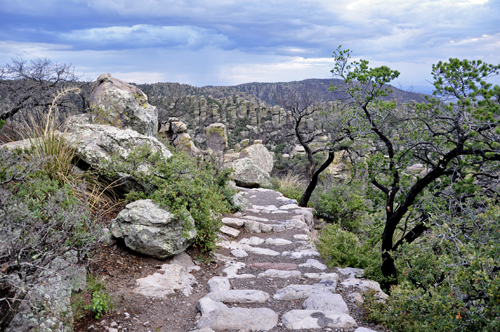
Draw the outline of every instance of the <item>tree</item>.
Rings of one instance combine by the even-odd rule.
[[[365,151],[367,170],[373,191],[372,200],[384,206],[385,220],[381,236],[382,272],[387,279],[384,286],[388,289],[392,285],[397,284],[397,272],[393,255],[404,243],[411,244],[429,229],[436,220],[434,216],[444,212],[451,218],[467,212],[482,213],[487,206],[476,199],[482,195],[498,200],[498,192],[500,152],[500,88],[486,82],[487,77],[498,74],[500,65],[492,65],[477,61],[451,59],[447,62],[440,62],[432,67],[435,91],[428,103],[413,106],[381,101],[382,97],[390,92],[389,82],[398,77],[399,73],[385,66],[369,69],[367,60],[351,61],[351,50],[343,50],[339,47],[334,53],[335,65],[332,74],[344,80],[342,88],[350,97],[350,105],[363,121],[371,134],[363,137],[371,147],[369,151]],[[408,168],[417,163],[421,164],[421,173],[413,176]],[[453,102],[447,103],[445,98],[452,98]]]
[[[327,103],[317,103],[318,97],[313,93],[303,90],[295,90],[290,89],[278,94],[276,100],[277,104],[284,108],[291,116],[293,120],[293,131],[299,143],[304,149],[309,162],[309,173],[308,184],[299,202],[299,206],[306,207],[311,196],[318,183],[319,175],[333,162],[336,152],[347,149],[352,140],[352,136],[350,126],[350,122],[354,120],[349,116],[345,110],[341,111],[329,109]],[[327,156],[319,166],[316,165],[317,161],[314,160],[314,156],[326,152]],[[328,141],[313,149],[313,143],[318,143],[317,139],[328,135]],[[309,128],[305,122],[309,120],[314,122],[314,128]]]
[[[87,95],[90,85],[88,82],[79,82],[79,77],[75,74],[74,67],[70,64],[57,64],[46,58],[37,58],[30,61],[22,59],[13,59],[11,64],[7,64],[0,66],[0,120],[7,120],[24,111],[31,112],[36,108],[40,108],[43,114],[51,106],[54,95],[57,91],[69,85],[83,88],[82,92],[76,99],[74,95],[69,94],[63,98],[58,99],[58,107],[61,112],[67,111],[84,110],[88,107]]]

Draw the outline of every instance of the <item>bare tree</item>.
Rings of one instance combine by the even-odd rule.
[[[293,120],[293,131],[298,142],[304,149],[309,162],[309,177],[308,185],[299,202],[299,206],[305,207],[317,185],[319,176],[333,161],[335,156],[335,152],[346,150],[352,141],[352,137],[350,123],[353,119],[347,115],[347,110],[340,112],[328,107],[327,103],[319,103],[317,95],[306,90],[295,90],[289,89],[277,95],[276,100],[277,104],[284,108],[291,116]],[[327,153],[327,157],[320,165],[316,165],[314,156],[321,153]],[[327,136],[328,140],[316,148],[311,147],[314,142],[318,143],[318,138]],[[305,123],[312,120],[314,124],[313,129]]]
[[[61,112],[73,112],[77,109],[81,111],[87,107],[88,101],[86,95],[89,91],[89,82],[79,82],[79,77],[75,74],[74,67],[70,64],[57,64],[46,58],[38,58],[33,60],[13,59],[11,63],[0,66],[0,120],[7,120],[24,111],[29,112],[36,108],[41,109],[42,113],[50,107],[55,92],[69,85],[76,85],[82,89],[82,93],[77,96],[69,94],[64,98],[58,100],[58,107]]]

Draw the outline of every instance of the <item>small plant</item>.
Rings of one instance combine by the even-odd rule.
[[[111,299],[108,294],[107,294],[102,290],[98,291],[96,291],[92,293],[92,297],[91,304],[90,304],[85,307],[87,310],[91,309],[95,314],[95,318],[98,319],[104,315],[106,313],[113,310],[113,305]]]

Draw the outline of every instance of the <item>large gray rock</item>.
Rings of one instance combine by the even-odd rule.
[[[267,173],[271,173],[273,166],[273,157],[271,153],[267,149],[264,145],[260,144],[254,144],[243,149],[240,153],[240,159],[245,158],[249,158],[265,172]]]
[[[35,285],[32,287],[27,296],[21,305],[19,311],[5,330],[7,332],[27,332],[31,331],[52,332],[68,332],[73,330],[73,318],[70,301],[72,292],[84,289],[86,282],[86,269],[77,265],[77,258],[71,252],[63,257],[58,257],[42,272]],[[23,287],[20,282],[19,287]]]
[[[150,152],[158,152],[166,158],[168,158],[173,154],[159,141],[153,137],[143,135],[131,129],[121,129],[111,126],[85,123],[86,115],[80,115],[69,118],[67,122],[68,131],[64,133],[65,137],[76,144],[76,153],[80,163],[87,167],[95,169],[103,175],[112,156],[122,162],[136,148],[142,146],[146,147]],[[126,173],[121,173],[111,176],[106,174],[106,178],[111,181],[118,181],[117,185],[120,191],[127,192],[134,190],[142,191],[149,188],[149,183],[144,183]],[[147,172],[151,165],[144,161],[137,166],[136,170]]]
[[[111,233],[117,238],[123,238],[126,246],[137,252],[160,259],[164,259],[182,252],[194,242],[197,234],[195,227],[194,220],[190,217],[186,220],[177,218],[172,214],[166,210],[161,208],[157,205],[151,199],[136,201],[127,205],[111,223],[110,228]]]
[[[234,170],[231,176],[234,180],[238,186],[252,188],[270,185],[270,175],[259,167],[252,159],[248,158],[242,158],[234,161],[231,166]]]
[[[206,131],[207,141],[207,147],[211,149],[212,151],[217,152],[222,152],[227,149],[228,145],[228,141],[227,137],[226,126],[221,123],[213,123],[207,127]]]
[[[147,136],[152,136],[156,135],[158,128],[158,113],[156,108],[148,103],[147,96],[139,88],[112,77],[111,74],[102,74],[98,78],[90,94],[90,101],[94,123],[99,124],[109,124],[124,129],[129,128]]]

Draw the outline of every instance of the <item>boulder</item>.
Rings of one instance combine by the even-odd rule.
[[[253,160],[249,158],[244,158],[234,161],[231,165],[234,171],[231,176],[234,180],[238,186],[252,188],[263,186],[270,185],[270,175],[255,164]]]
[[[124,129],[130,128],[146,136],[155,136],[158,129],[158,113],[156,108],[148,103],[147,96],[137,87],[112,77],[110,74],[102,74],[98,78],[90,94],[90,100],[93,122],[97,124],[109,124]]]
[[[264,145],[260,144],[254,144],[243,149],[240,153],[240,159],[245,157],[249,158],[265,172],[267,173],[271,173],[273,166],[273,157]]]
[[[30,301],[22,301],[18,312],[4,331],[13,332],[46,331],[66,332],[73,331],[73,316],[71,308],[71,295],[73,291],[79,291],[85,289],[86,279],[86,268],[77,264],[78,259],[74,253],[70,252],[64,256],[55,258],[42,273],[31,288],[26,298]],[[19,287],[24,287],[20,282]]]
[[[106,166],[110,161],[113,155],[120,160],[124,160],[134,149],[140,146],[145,146],[152,152],[160,152],[165,158],[169,158],[172,154],[158,139],[140,134],[132,129],[120,129],[112,126],[89,124],[81,124],[81,117],[69,118],[67,124],[69,132],[64,133],[65,137],[76,144],[76,154],[79,160],[79,166],[83,168],[92,168],[97,170],[106,179],[110,181],[116,181],[118,191],[127,192],[134,190],[144,191],[149,189],[149,183],[143,183],[129,174],[122,173],[114,175],[104,174]],[[151,165],[144,161],[135,170],[143,171],[147,172]]]
[[[140,253],[160,259],[164,259],[182,252],[194,242],[197,234],[195,227],[194,221],[191,216],[186,220],[178,218],[166,210],[161,208],[151,200],[139,200],[129,204],[118,215],[111,223],[110,230],[114,237],[123,239],[126,246],[131,249]]]
[[[207,127],[206,131],[207,139],[207,147],[211,149],[212,151],[217,152],[222,152],[227,149],[228,145],[227,133],[225,124],[219,123],[213,123]]]

